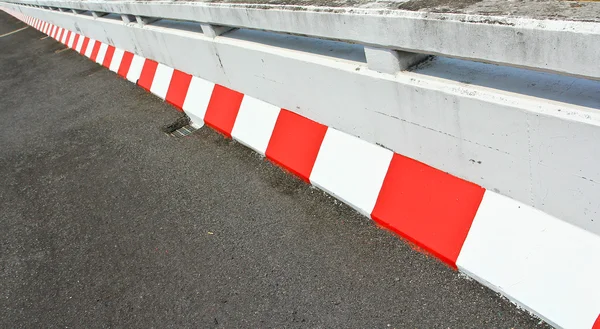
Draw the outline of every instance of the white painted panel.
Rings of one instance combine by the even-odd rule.
[[[73,46],[74,41],[76,33],[74,32],[72,32],[69,37],[66,44],[69,48],[72,48]]]
[[[369,217],[374,207],[393,155],[393,152],[332,128],[328,128],[310,176],[311,183],[323,189]]]
[[[110,64],[109,69],[114,72],[117,73],[120,67],[121,62],[124,54],[124,50],[117,48],[116,47]]]
[[[96,43],[99,41],[90,38],[85,52],[84,55],[89,58],[90,58]]]
[[[244,95],[232,132],[232,137],[247,146],[264,155],[274,128],[276,122],[281,109],[278,107],[247,95]]]
[[[101,43],[96,59],[96,62],[100,64],[102,64],[104,60],[108,46],[107,44],[103,43]]]
[[[162,99],[165,99],[167,94],[170,83],[174,70],[170,67],[163,64],[159,63],[156,70],[150,89],[151,92],[156,95]]]
[[[62,27],[58,27],[56,32],[54,36],[54,40],[55,39],[60,42],[60,37],[62,37],[61,33],[63,33],[64,29]]]
[[[185,100],[182,107],[184,111],[190,118],[193,123],[197,128],[204,124],[204,118],[214,87],[214,83],[205,80],[197,77],[193,76],[191,80]]]
[[[141,74],[142,69],[145,62],[145,58],[137,55],[134,55],[128,72],[127,73],[126,78],[130,81],[136,84]]]
[[[457,261],[458,268],[465,273],[538,315],[554,326],[562,328],[590,329],[598,316],[600,309],[600,288],[598,281],[600,270],[600,237],[519,202],[490,191],[486,191],[483,199]]]
[[[67,42],[67,36],[69,35],[69,31],[68,30],[64,30],[63,34],[60,41],[61,43],[66,44]]]
[[[85,37],[83,35],[79,35],[78,42],[75,48],[75,49],[77,52],[81,52],[81,50]]]

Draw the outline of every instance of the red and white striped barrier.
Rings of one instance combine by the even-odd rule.
[[[409,158],[273,105],[156,62],[33,18],[8,12],[39,30],[156,95],[189,115],[196,126],[206,125],[264,155],[270,160],[341,200],[366,216],[437,257],[453,268],[457,269],[503,295],[557,327],[567,328],[600,329],[600,237],[519,202]]]

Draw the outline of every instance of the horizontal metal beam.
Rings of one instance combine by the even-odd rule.
[[[4,0],[4,2],[50,6],[75,9],[192,21],[224,26],[255,29],[311,36],[321,38],[347,41],[380,48],[386,48],[411,52],[437,55],[531,69],[600,80],[600,66],[597,61],[600,50],[600,24],[595,22],[584,22],[553,20],[542,20],[461,14],[417,12],[398,10],[293,6],[196,2],[82,1],[40,0]]]

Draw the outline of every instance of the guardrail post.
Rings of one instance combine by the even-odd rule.
[[[108,13],[104,12],[102,12],[92,11],[92,15],[95,19],[96,18],[102,17],[108,15]]]
[[[203,23],[199,24],[201,25],[202,30],[205,35],[211,38],[214,38],[233,29],[232,27],[222,26]]]
[[[74,13],[72,14],[80,14],[84,12],[85,12],[85,10],[81,10],[74,9],[70,10]]]
[[[427,59],[430,56],[423,54],[408,52],[376,47],[365,46],[365,52],[368,68],[383,73],[395,74],[401,71],[403,71]]]
[[[135,16],[135,18],[139,25],[144,26],[142,25],[150,24],[160,19],[160,18],[149,17],[141,16]]]
[[[121,17],[124,23],[127,24],[131,23],[136,21],[136,20],[135,16],[126,14],[122,14]]]

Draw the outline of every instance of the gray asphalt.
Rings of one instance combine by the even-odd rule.
[[[375,226],[371,221],[292,176],[246,148],[205,128],[189,137],[177,139],[163,134],[159,127],[172,122],[181,115],[159,99],[74,52],[30,28],[0,39],[0,328],[61,327],[87,328],[104,327],[143,328],[155,327],[244,328],[294,327],[355,328],[535,328],[545,326],[486,288],[463,277],[436,260],[418,252],[392,234]],[[14,18],[0,12],[0,35],[24,26]]]

